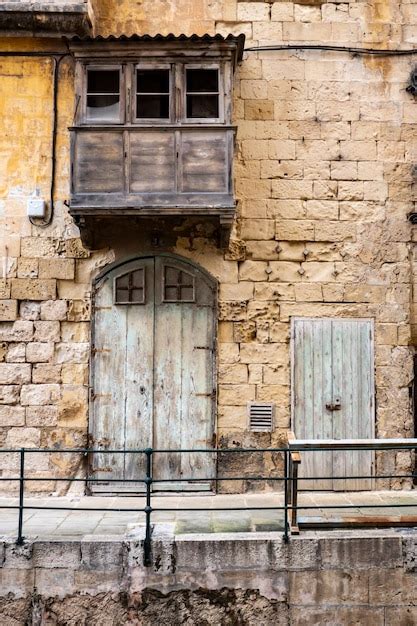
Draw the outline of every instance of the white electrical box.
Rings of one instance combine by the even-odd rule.
[[[42,218],[46,216],[45,215],[46,204],[44,200],[40,198],[36,197],[28,198],[27,205],[27,217],[38,217]]]

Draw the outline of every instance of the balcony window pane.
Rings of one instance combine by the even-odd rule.
[[[219,118],[219,73],[217,69],[186,69],[186,118]]]
[[[105,70],[89,69],[87,73],[87,118],[93,120],[118,121],[120,117],[120,73],[118,69],[112,70]]]
[[[169,109],[170,107],[170,71],[167,69],[157,69],[153,70],[139,69],[136,73],[136,117],[144,119],[169,119],[170,115]]]

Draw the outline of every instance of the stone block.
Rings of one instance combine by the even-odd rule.
[[[235,384],[246,384],[248,381],[248,368],[246,364],[230,364],[224,365],[219,367],[218,374],[218,379],[220,384],[232,383]],[[0,409],[0,416],[1,414],[1,407]],[[1,417],[0,422],[1,424]]]
[[[320,538],[319,542],[319,546],[321,565],[323,569],[358,570],[369,570],[373,568],[402,568],[403,564],[402,543],[401,537],[380,536],[378,537],[354,537]]]
[[[90,345],[87,343],[56,343],[55,360],[56,363],[72,363],[77,364],[88,363],[89,356],[90,350]]]
[[[272,182],[272,197],[280,199],[300,199],[304,200],[311,199],[313,191],[313,181],[285,180],[277,180]]]
[[[239,22],[247,22],[258,21],[260,22],[269,20],[269,6],[265,4],[254,1],[252,2],[239,2],[237,9],[237,18]]]
[[[243,343],[254,341],[256,338],[256,321],[247,321],[243,322],[234,322],[233,335],[232,340],[238,343],[245,342]]]
[[[33,567],[49,569],[62,568],[75,569],[80,567],[81,561],[81,547],[79,541],[61,541],[57,542],[51,541],[36,541],[33,546],[33,554],[32,559]]]
[[[393,606],[412,605],[415,603],[417,579],[417,572],[407,572],[402,569],[396,569],[378,568],[369,571],[369,603],[374,606]]]
[[[25,598],[33,593],[34,583],[34,570],[29,570],[5,568],[0,568],[0,586],[3,596],[7,596],[7,594],[11,594],[16,599],[21,598]]]
[[[34,326],[35,331],[34,336],[34,342],[56,342],[60,341],[60,325],[59,321],[35,321]]]
[[[15,363],[24,363],[26,360],[26,343],[8,343],[7,346],[7,353],[5,359],[6,362]]]
[[[57,406],[28,406],[26,409],[26,426],[45,428],[51,426],[56,426],[57,422],[58,409]]]
[[[239,269],[239,280],[243,281],[248,280],[255,281],[265,281],[267,276],[266,272],[267,264],[266,262],[258,261],[247,260],[240,264]]]
[[[276,239],[281,240],[286,240],[305,241],[314,239],[314,222],[307,220],[277,220],[276,225]]]
[[[27,345],[26,352],[26,360],[30,363],[37,363],[48,362],[52,359],[54,352],[54,343],[36,342],[32,342]]]
[[[4,321],[4,322],[16,320],[17,316],[17,300],[11,299],[4,299],[0,301],[0,321]]]
[[[39,302],[27,301],[22,301],[20,304],[20,308],[19,312],[20,316],[23,320],[30,320],[32,321],[40,319],[41,309],[41,305]]]
[[[62,396],[58,404],[58,418],[60,426],[69,427],[85,427],[87,420],[87,411],[88,407],[87,388],[77,385],[62,385]]]
[[[279,305],[275,302],[268,302],[262,301],[260,302],[254,301],[248,303],[248,319],[251,320],[279,320]]]
[[[293,3],[287,2],[273,2],[271,9],[271,21],[285,22],[288,21],[294,21],[294,7]]]
[[[220,364],[238,363],[240,359],[239,354],[239,346],[234,343],[225,343],[219,344],[218,351],[218,356]]]
[[[25,423],[25,408],[23,407],[14,406],[0,405],[0,427],[19,426],[23,426]]]
[[[62,379],[62,383],[67,384],[84,385],[88,385],[88,374],[89,376],[88,364],[69,364],[67,363],[62,365],[61,374]]]
[[[78,322],[83,321],[89,321],[90,317],[91,309],[91,304],[89,300],[70,300],[68,303],[68,321]]]
[[[0,405],[5,404],[5,405],[9,404],[14,405],[19,402],[20,386],[16,385],[0,385]]]
[[[61,322],[61,335],[63,343],[70,343],[77,342],[84,343],[89,341],[90,337],[90,327],[89,323],[85,322]]]
[[[33,447],[38,448],[40,445],[40,430],[36,428],[30,427],[11,427],[8,431],[6,438],[6,446],[9,446],[13,448],[19,448],[23,447],[28,448]]]
[[[314,605],[318,607],[322,605],[347,605],[368,604],[368,585],[370,577],[368,571],[363,570],[357,571],[343,571],[342,569],[334,570],[318,570],[313,575],[308,571],[291,571],[289,574],[289,600],[290,604],[305,606]]]
[[[13,325],[7,322],[0,323],[0,341],[31,341],[33,336],[33,322],[30,322],[21,320],[17,320]]]
[[[281,344],[263,344],[247,343],[240,346],[240,361],[243,363],[274,363],[286,361],[288,357],[286,347]]]
[[[274,220],[268,219],[244,219],[241,230],[241,235],[243,239],[258,240],[268,240],[274,238],[275,229],[275,225]]]
[[[18,259],[17,278],[34,278],[38,277],[38,259],[34,258],[22,258],[22,257]]]
[[[48,363],[41,363],[33,366],[32,375],[32,382],[36,384],[48,384],[53,383],[59,384],[61,381],[61,365],[52,365]]]
[[[219,387],[219,400],[218,398],[219,405],[230,405],[237,406],[251,401],[255,399],[255,385],[231,384],[230,385],[224,384],[220,384]]]
[[[244,115],[246,120],[274,120],[274,101],[265,99],[261,100],[255,99],[257,100],[245,100],[244,107]]]
[[[97,541],[81,541],[81,569],[96,571],[109,571],[120,570],[123,565],[123,542]]]
[[[357,625],[372,624],[372,626],[385,626],[384,609],[366,606],[354,607],[346,607],[342,606],[334,607],[304,607],[290,606],[289,623],[292,626],[304,626],[307,624],[313,624],[323,626],[341,626],[357,624]],[[389,621],[390,626],[394,626],[393,622]]]
[[[269,281],[276,281],[280,282],[289,283],[299,281],[302,279],[302,275],[300,272],[301,268],[301,264],[299,263],[283,261],[270,261],[270,268],[272,271],[269,276]]]
[[[385,619],[381,624],[392,626],[412,626],[417,623],[417,607],[413,606],[409,606],[407,607],[394,607],[386,608],[385,611]],[[384,609],[378,609],[382,612]]]
[[[253,297],[254,286],[253,282],[246,281],[235,284],[221,284],[220,286],[219,295],[222,300],[236,300],[240,299],[249,300]]]
[[[34,570],[35,576],[35,584],[37,592],[40,596],[62,598],[68,595],[72,595],[76,591],[74,581],[74,570],[69,568],[54,568],[52,569],[38,568]]]
[[[65,300],[59,300],[55,301],[47,301],[41,303],[41,320],[65,320],[67,316],[68,305]]]
[[[417,573],[417,539],[414,535],[410,537],[402,537],[403,556],[404,566],[406,572],[410,572]]]
[[[219,302],[219,321],[237,321],[246,319],[247,313],[247,301],[238,301],[236,302]]]
[[[0,385],[6,385],[10,384],[14,385],[26,383],[30,382],[31,374],[31,366],[28,364],[24,364],[0,363]]]
[[[56,280],[26,279],[22,279],[16,278],[11,280],[11,297],[20,300],[53,300],[56,296]]]
[[[32,384],[30,385],[23,385],[21,391],[21,404],[24,406],[40,406],[54,404],[59,401],[61,393],[59,384]]]
[[[73,280],[75,273],[75,263],[74,259],[59,258],[49,259],[41,259],[39,261],[39,277],[42,279],[56,279]]]

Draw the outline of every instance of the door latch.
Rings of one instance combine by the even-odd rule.
[[[326,409],[330,411],[331,411],[341,410],[341,399],[338,397],[336,397],[334,402],[332,402],[326,403]]]

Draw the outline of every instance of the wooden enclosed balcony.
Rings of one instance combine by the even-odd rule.
[[[191,215],[217,215],[224,219],[233,218],[235,204],[232,188],[232,169],[234,134],[234,127],[207,128],[190,125],[179,128],[148,126],[117,127],[113,126],[72,128],[72,180],[71,211],[72,215],[141,215],[145,216],[186,214]]]
[[[71,188],[70,211],[80,224],[85,219],[132,215],[137,217],[206,216],[219,218],[222,225],[232,224],[235,208],[232,179],[235,128],[232,124],[232,90],[234,69],[242,56],[244,36],[158,36],[144,36],[73,39],[69,46],[76,59],[76,98],[74,123],[71,129]]]

